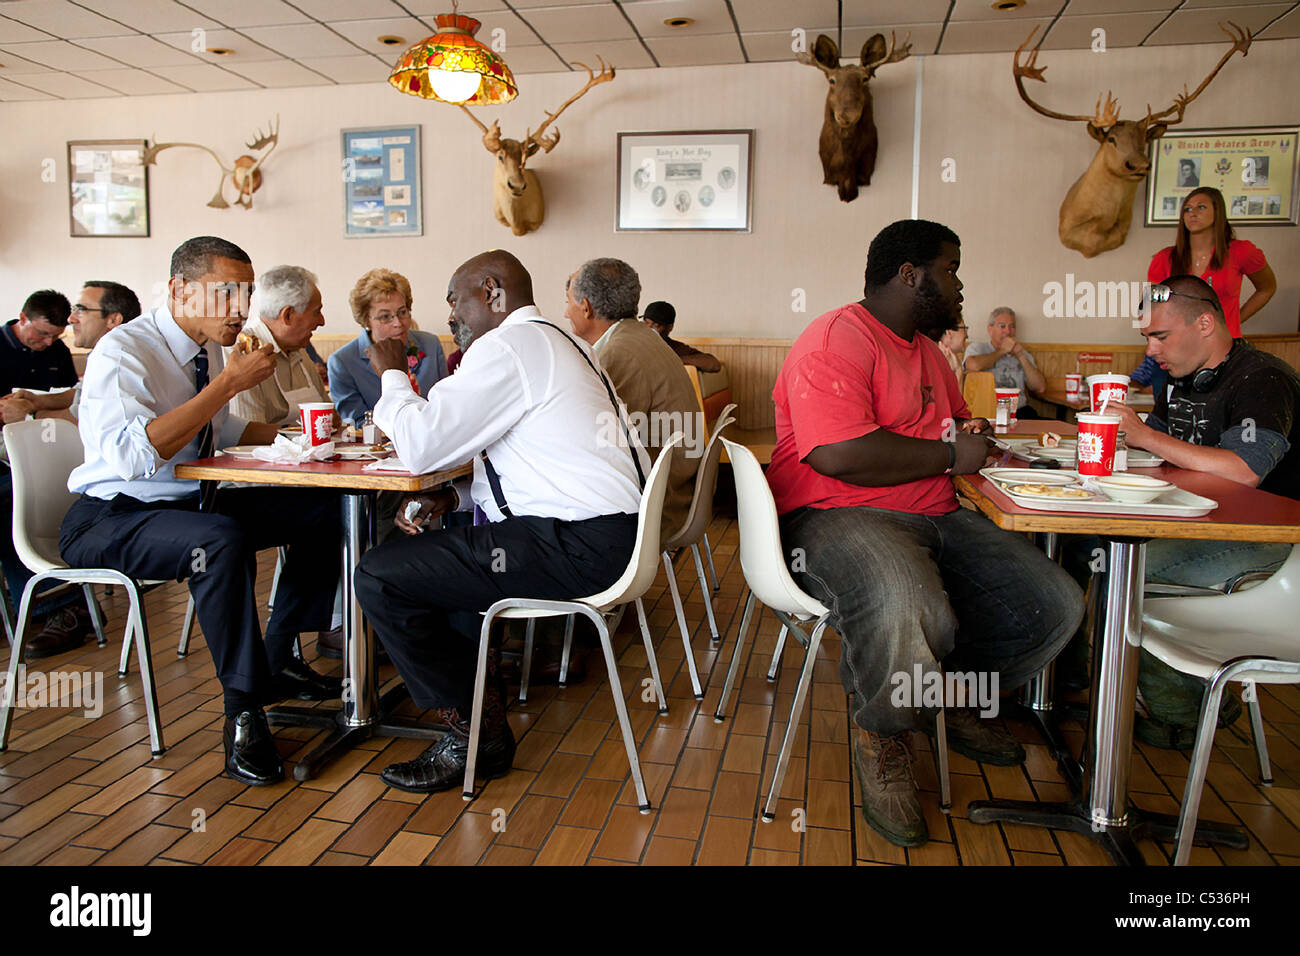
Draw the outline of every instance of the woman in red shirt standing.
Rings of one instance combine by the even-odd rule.
[[[1241,326],[1270,300],[1276,290],[1276,279],[1262,252],[1251,241],[1235,239],[1221,191],[1210,186],[1193,189],[1183,201],[1182,214],[1175,245],[1161,250],[1152,257],[1147,277],[1151,283],[1161,282],[1173,275],[1197,275],[1211,284],[1222,305],[1227,325],[1234,339],[1242,336]],[[1243,306],[1239,304],[1243,274],[1254,284],[1254,291]]]

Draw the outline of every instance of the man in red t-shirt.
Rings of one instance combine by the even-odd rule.
[[[830,621],[842,637],[841,682],[853,698],[853,751],[867,823],[896,845],[917,846],[929,838],[911,771],[910,730],[934,728],[933,690],[947,672],[949,687],[979,688],[980,713],[996,714],[998,689],[1018,686],[1042,669],[1072,636],[1083,614],[1082,593],[1066,573],[1021,536],[1002,531],[980,514],[958,507],[950,475],[977,472],[989,454],[988,421],[971,417],[943,356],[929,336],[960,324],[960,240],[948,228],[933,222],[907,219],[885,228],[869,245],[864,299],[819,317],[799,336],[774,385],[777,443],[768,472],[795,580],[834,612]],[[1015,741],[965,708],[946,711],[950,747],[974,759],[1005,766],[1024,761],[1024,751]]]

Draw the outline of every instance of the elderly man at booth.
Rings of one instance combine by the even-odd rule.
[[[251,306],[252,315],[245,324],[242,335],[255,336],[256,344],[273,346],[275,366],[272,376],[234,397],[229,408],[232,414],[247,421],[271,424],[291,424],[299,420],[299,406],[306,403],[329,402],[329,396],[315,364],[306,350],[313,332],[324,325],[321,296],[315,275],[301,266],[281,265],[268,270],[257,278]]]

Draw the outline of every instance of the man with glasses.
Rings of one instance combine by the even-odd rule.
[[[1183,275],[1152,287],[1143,317],[1148,356],[1169,373],[1169,386],[1156,393],[1154,409],[1144,423],[1129,406],[1111,404],[1111,412],[1120,415],[1128,446],[1146,450],[1179,467],[1201,471],[1290,498],[1300,500],[1300,375],[1284,361],[1231,336],[1213,287],[1198,277]],[[1246,572],[1276,570],[1290,553],[1291,545],[1253,542],[1194,541],[1157,539],[1147,544],[1146,581],[1153,583],[1225,589]],[[1135,734],[1146,743],[1175,750],[1192,747],[1205,683],[1178,673],[1143,650],[1138,684],[1149,715],[1136,724]],[[1241,709],[1235,698],[1226,694],[1219,722],[1225,726],[1235,720]]]
[[[1011,308],[1003,306],[993,309],[988,322],[989,343],[975,342],[966,350],[964,364],[965,372],[993,371],[997,388],[1019,388],[1017,416],[1022,419],[1032,419],[1040,417],[1029,405],[1029,394],[1041,395],[1046,389],[1047,384],[1032,355],[1016,338],[1016,313]]]
[[[70,351],[60,338],[69,321],[70,305],[65,295],[49,289],[32,293],[24,303],[18,319],[8,322],[0,331],[0,417],[6,425],[35,416],[41,397],[31,390],[43,392],[53,388],[69,389],[77,383],[77,375]],[[81,644],[93,626],[78,588],[47,588],[33,608],[33,627],[40,630],[29,644],[28,658],[44,657]],[[6,528],[0,535],[0,560],[12,607],[17,610],[24,588],[33,575],[17,556],[8,527],[12,519],[12,486],[6,446],[0,441],[0,519]],[[69,399],[58,398],[64,405]]]
[[[63,520],[59,544],[62,556],[72,567],[110,567],[138,579],[187,580],[224,695],[225,774],[245,784],[266,785],[282,780],[283,770],[261,706],[289,696],[319,701],[340,695],[340,682],[318,674],[291,655],[299,632],[328,630],[339,558],[340,520],[337,496],[326,490],[253,487],[220,489],[175,477],[174,466],[231,444],[269,444],[278,432],[275,424],[249,423],[228,413],[228,401],[271,376],[275,365],[271,345],[223,356],[221,347],[234,345],[246,319],[255,275],[248,254],[231,242],[205,235],[186,241],[172,255],[167,302],[105,337],[88,358],[79,427],[86,460],[69,475],[68,489],[80,495]],[[283,545],[288,547],[264,641],[255,594],[257,551]]]

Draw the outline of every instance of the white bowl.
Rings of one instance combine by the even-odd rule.
[[[1143,504],[1151,502],[1164,493],[1174,488],[1173,483],[1152,477],[1132,474],[1098,477],[1093,480],[1094,484],[1110,498],[1118,502],[1132,504]]]

